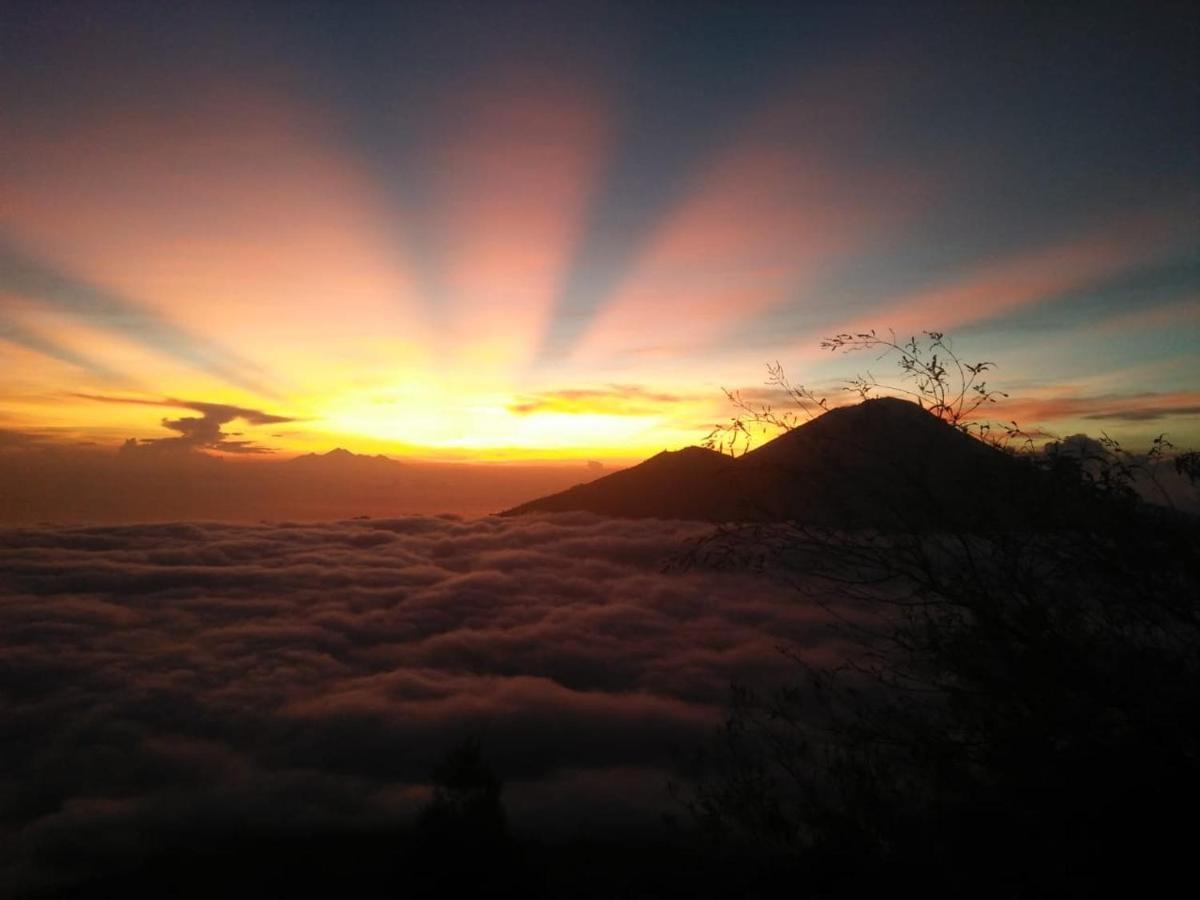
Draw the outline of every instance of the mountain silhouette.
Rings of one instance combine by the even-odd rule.
[[[383,455],[371,455],[356,454],[343,448],[336,448],[323,454],[310,453],[295,457],[286,463],[293,468],[329,472],[339,471],[344,472],[385,471],[404,468],[404,464]]]
[[[1036,494],[1036,475],[1013,457],[966,434],[912,402],[891,398],[879,398],[831,410],[736,459],[698,446],[659,454],[636,466],[505,511],[502,515],[576,511],[631,518],[674,518],[716,521],[797,521],[829,527],[936,527],[1015,518],[1017,502]]]
[[[734,490],[734,459],[717,452],[699,447],[689,447],[676,451],[664,451],[635,466],[527,503],[506,511],[500,515],[517,515],[540,512],[587,511],[608,516],[629,518],[736,519],[742,503]]]

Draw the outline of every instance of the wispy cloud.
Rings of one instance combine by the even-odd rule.
[[[1200,392],[1192,391],[1170,392],[1148,392],[1128,394],[1085,394],[1048,388],[1039,396],[1030,396],[1005,400],[995,408],[998,414],[1007,419],[1014,419],[1022,425],[1075,420],[1127,422],[1146,422],[1178,417],[1200,416]]]

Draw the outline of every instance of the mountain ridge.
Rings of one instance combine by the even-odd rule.
[[[366,454],[358,454],[341,447],[337,447],[323,453],[312,452],[297,456],[285,461],[290,464],[371,464],[386,463],[402,466],[401,462],[381,454],[370,455]]]
[[[583,511],[624,518],[674,518],[719,521],[796,521],[831,527],[876,527],[957,525],[976,519],[1011,518],[1005,507],[1032,487],[1030,473],[1009,455],[970,436],[916,404],[893,398],[877,398],[829,411],[736,458],[700,446],[662,452],[632,467],[501,512],[505,516],[552,512]]]

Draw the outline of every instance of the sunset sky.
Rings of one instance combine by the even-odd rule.
[[[632,459],[698,441],[725,414],[720,387],[761,387],[765,363],[780,360],[794,380],[836,393],[836,380],[874,362],[819,352],[822,336],[853,329],[947,330],[964,356],[997,361],[994,384],[1013,395],[1002,417],[1064,433],[1104,431],[1138,441],[1164,431],[1179,444],[1200,444],[1200,285],[1195,32],[1169,4],[1109,13],[1103,4],[1001,4],[960,17],[963,6],[769,3],[243,3],[0,3],[0,431],[45,440],[117,445],[126,439],[177,439],[186,449],[283,455],[332,449],[449,459]]]

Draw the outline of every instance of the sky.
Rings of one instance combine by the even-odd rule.
[[[781,361],[794,381],[837,396],[839,379],[881,362],[820,352],[821,337],[846,330],[947,331],[963,357],[996,361],[992,384],[1012,395],[996,415],[1059,434],[1107,432],[1137,442],[1164,431],[1179,444],[1200,444],[1200,305],[1196,13],[1185,5],[673,3],[4,2],[0,9],[0,428],[13,440],[116,446],[131,438],[163,448],[257,459],[332,449],[446,460],[631,460],[698,441],[726,412],[721,388],[761,388],[767,362]]]

